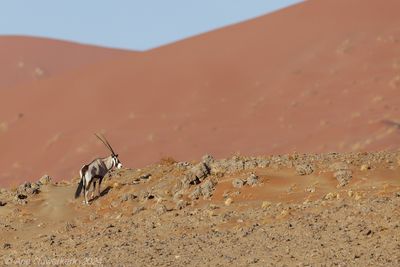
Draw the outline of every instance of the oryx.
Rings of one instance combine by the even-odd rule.
[[[111,154],[109,157],[103,158],[98,158],[94,160],[90,163],[82,167],[80,171],[80,175],[81,179],[77,189],[75,193],[75,198],[79,197],[83,188],[84,195],[85,199],[85,203],[88,204],[88,199],[87,195],[91,185],[93,182],[93,192],[96,188],[96,183],[98,180],[98,196],[100,196],[100,189],[102,181],[105,175],[111,170],[115,168],[122,169],[122,164],[118,158],[118,154],[115,153],[111,146],[105,138],[106,137],[101,138],[99,135],[95,134],[95,136],[101,140],[106,147],[110,150]]]

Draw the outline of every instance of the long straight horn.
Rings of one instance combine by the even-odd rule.
[[[96,133],[95,136],[101,141],[102,141],[103,144],[109,149],[112,154],[112,155],[116,155],[112,148],[105,138],[104,137],[102,138],[98,135]],[[104,138],[104,141],[103,139]]]

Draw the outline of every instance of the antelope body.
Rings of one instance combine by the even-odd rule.
[[[93,191],[97,190],[96,189],[96,184],[98,181],[97,193],[100,197],[101,188],[101,184],[104,177],[109,171],[116,168],[118,169],[122,168],[122,164],[118,158],[118,154],[115,154],[112,148],[105,138],[103,139],[96,135],[105,145],[109,149],[112,154],[108,157],[104,158],[98,158],[94,160],[88,164],[83,166],[80,171],[80,176],[81,180],[75,193],[75,198],[79,197],[83,189],[85,200],[85,204],[89,204],[88,197],[88,193],[90,188],[93,182]]]

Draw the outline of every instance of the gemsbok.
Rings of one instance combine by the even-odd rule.
[[[103,135],[103,139],[99,135],[95,134],[96,137],[101,140],[106,147],[110,150],[111,154],[109,157],[103,158],[95,158],[92,162],[88,164],[83,166],[80,171],[80,176],[81,180],[75,193],[75,198],[79,197],[83,188],[84,196],[85,198],[84,203],[89,205],[88,197],[88,193],[91,185],[93,182],[93,193],[96,189],[96,185],[97,181],[98,183],[97,193],[100,198],[100,190],[102,181],[105,175],[111,170],[116,168],[118,169],[122,168],[122,164],[118,158],[118,154],[116,154],[109,143]]]

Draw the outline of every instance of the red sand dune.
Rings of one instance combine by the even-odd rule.
[[[113,58],[119,55],[122,56],[129,52],[113,49],[103,48],[66,42],[43,38],[12,36],[0,36],[0,71],[2,75],[0,79],[0,90],[6,89],[23,83],[27,83],[55,76],[82,66],[93,64]]]
[[[36,179],[46,172],[59,180],[76,176],[81,165],[95,157],[109,154],[94,136],[94,132],[104,131],[126,167],[139,167],[169,155],[180,160],[196,159],[207,152],[222,158],[236,152],[252,155],[278,153],[397,149],[400,143],[399,121],[400,69],[400,2],[395,0],[380,1],[344,0],[313,1],[305,2],[265,16],[142,53],[126,53],[91,64],[65,63],[65,71],[56,76],[25,84],[14,82],[15,86],[6,90],[0,90],[0,146],[2,150],[0,157],[0,183],[14,184],[23,180]]]

